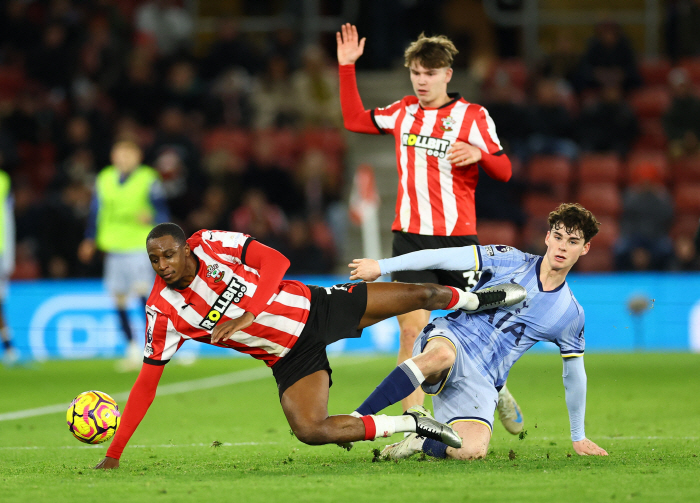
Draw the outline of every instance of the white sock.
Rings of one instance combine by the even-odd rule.
[[[369,417],[374,421],[376,432],[374,438],[384,438],[389,437],[398,432],[416,432],[416,421],[412,416],[408,415],[397,416],[377,415],[370,415]]]
[[[409,415],[404,415],[400,416],[391,416],[390,418],[394,420],[394,426],[395,432],[404,432],[411,433],[416,431],[416,421],[414,417]]]
[[[472,311],[476,310],[479,306],[479,300],[475,293],[465,291],[457,288],[459,299],[457,303],[454,307],[456,309],[462,309],[468,311]]]

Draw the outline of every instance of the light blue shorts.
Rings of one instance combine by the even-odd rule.
[[[467,421],[477,422],[486,425],[491,431],[498,399],[498,392],[492,379],[481,374],[473,361],[464,350],[458,338],[451,332],[450,321],[443,318],[435,318],[424,330],[416,340],[413,350],[413,356],[419,355],[430,340],[439,337],[447,340],[456,348],[456,359],[446,378],[439,383],[432,385],[425,382],[421,386],[425,393],[432,396],[434,411],[434,417],[440,422],[451,425],[458,422]]]
[[[105,288],[113,295],[127,295],[132,294],[140,296],[147,296],[152,288],[155,279],[155,275],[145,250],[127,253],[107,253],[105,257],[104,270],[104,280]]]

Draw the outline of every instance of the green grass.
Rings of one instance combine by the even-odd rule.
[[[415,458],[401,462],[372,462],[371,450],[388,442],[358,443],[349,454],[335,446],[307,447],[292,437],[280,407],[273,377],[200,391],[158,397],[124,453],[119,471],[90,470],[104,456],[105,446],[85,448],[70,435],[62,413],[0,422],[0,499],[4,501],[242,501],[359,501],[491,501],[612,501],[700,501],[700,399],[700,354],[589,354],[586,359],[588,378],[587,436],[609,451],[608,458],[579,457],[572,452],[558,355],[532,354],[525,356],[512,371],[508,385],[524,411],[527,434],[522,441],[496,425],[487,459],[473,462],[441,461]],[[68,402],[81,391],[95,388],[111,394],[129,390],[136,374],[114,374],[111,361],[51,362],[31,368],[0,369],[0,413]],[[335,359],[330,413],[343,413],[354,409],[394,365],[392,357]],[[204,360],[191,367],[168,365],[161,384],[207,377],[261,366],[252,359]],[[210,447],[213,441],[223,442],[221,447]]]

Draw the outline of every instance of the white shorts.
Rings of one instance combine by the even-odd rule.
[[[425,393],[432,396],[434,411],[434,417],[439,421],[449,425],[464,421],[478,422],[488,427],[491,432],[498,399],[498,392],[492,379],[481,374],[475,364],[463,348],[459,340],[450,330],[450,320],[443,318],[436,318],[428,325],[416,340],[413,350],[413,356],[420,354],[429,340],[438,337],[446,339],[456,348],[456,359],[446,378],[439,383],[432,385],[425,382],[421,386]]]
[[[126,295],[133,294],[141,296],[147,296],[152,288],[155,278],[155,274],[150,264],[148,257],[145,251],[125,253],[107,253],[105,257],[104,270],[104,280],[105,288],[113,295]]]

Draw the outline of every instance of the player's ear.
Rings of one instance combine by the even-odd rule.
[[[585,244],[581,253],[581,256],[585,255],[589,252],[591,244],[590,240],[589,242],[585,243]]]
[[[448,83],[450,82],[453,75],[453,70],[451,67],[446,69],[446,77],[445,82]]]
[[[550,236],[551,231],[549,230],[548,230],[544,241],[546,246],[549,246],[549,243],[548,243]]]

